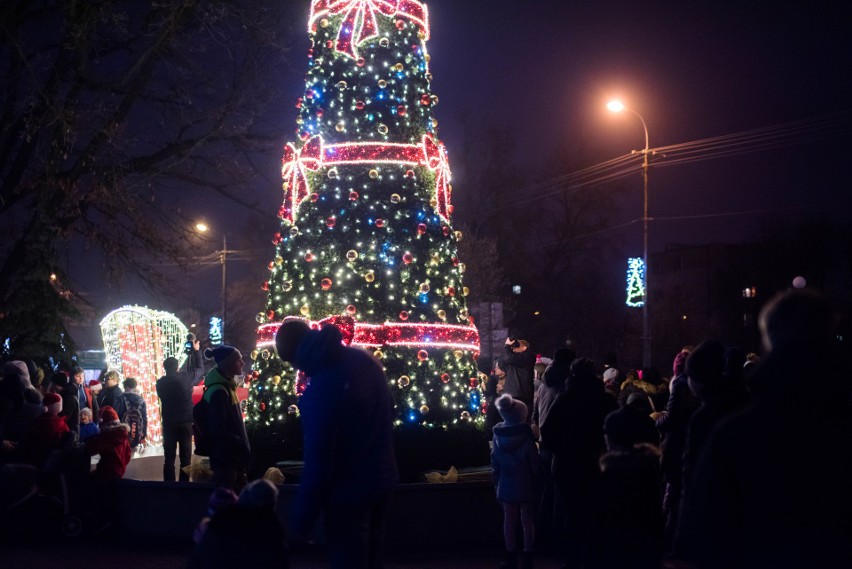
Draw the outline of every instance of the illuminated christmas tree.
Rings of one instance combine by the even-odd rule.
[[[279,212],[281,231],[274,236],[275,255],[269,266],[267,311],[261,314],[247,419],[257,470],[283,459],[297,459],[301,452],[298,399],[308,380],[275,357],[274,336],[283,318],[300,317],[316,326],[337,325],[348,344],[369,350],[384,365],[395,401],[397,454],[403,468],[463,466],[487,462],[487,446],[482,439],[482,399],[475,361],[480,341],[467,310],[462,275],[466,266],[457,258],[457,243],[463,236],[452,228],[450,172],[445,148],[437,137],[433,109],[439,100],[430,90],[429,56],[426,49],[429,32],[426,5],[414,0],[313,0],[308,24],[311,44],[304,96],[298,99],[297,142],[286,144],[283,160],[284,202]]]

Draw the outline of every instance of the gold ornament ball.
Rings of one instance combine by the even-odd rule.
[[[436,198],[432,198],[429,202],[430,206],[434,208],[435,207],[437,206],[438,202]]]
[[[427,283],[422,283],[419,287],[419,289],[420,293],[425,293],[423,294],[430,292],[430,285]]]
[[[298,227],[296,226],[292,226],[289,231],[290,235],[295,237],[296,236],[298,235],[300,231]]]
[[[463,411],[460,416],[460,419],[465,422],[469,422],[471,420],[471,416],[469,412],[467,411]]]
[[[382,37],[379,41],[379,45],[384,48],[388,48],[390,44],[390,40],[386,37]]]
[[[429,413],[430,409],[427,405],[425,405],[425,404],[421,406],[419,410],[422,415],[425,415]]]
[[[420,31],[417,36],[421,41],[425,40],[427,37],[426,33],[424,31]]]
[[[279,375],[274,375],[272,378],[272,383],[277,386],[278,385],[280,384],[281,380],[281,376]]]
[[[458,230],[454,232],[455,237],[457,241],[461,241],[463,237],[463,232]]]
[[[338,82],[336,86],[341,91],[345,90],[348,86],[347,82],[342,80]]]
[[[256,321],[259,323],[263,323],[266,321],[266,317],[264,312],[259,312],[256,316]]]
[[[463,292],[463,296],[467,297],[469,294],[470,290],[469,288],[465,286],[462,291]]]
[[[310,307],[307,305],[303,305],[300,309],[300,313],[304,316],[306,316],[310,314]]]
[[[288,292],[292,290],[293,286],[292,282],[290,281],[284,281],[282,284],[282,289],[284,292]]]
[[[384,357],[384,353],[380,350],[375,350],[373,353],[374,357],[375,357],[380,360],[382,360]]]
[[[394,69],[398,72],[402,72],[404,69],[404,65],[401,63],[397,63],[394,67]]]
[[[463,351],[459,350],[455,350],[453,353],[455,358],[458,360],[460,360],[463,356],[464,355]]]
[[[372,271],[370,271],[366,273],[364,277],[366,282],[370,283],[374,282],[375,278],[375,273]]]
[[[391,203],[398,204],[401,200],[401,196],[395,193],[390,196],[390,199]]]
[[[400,388],[404,388],[410,385],[410,377],[406,375],[402,375],[404,376],[400,376],[397,382]]]
[[[438,127],[438,120],[434,118],[433,117],[432,122],[431,120],[433,129]]]
[[[377,82],[378,87],[383,89],[387,87],[387,81],[383,79],[382,79]]]
[[[288,408],[288,414],[292,415],[296,415],[299,414],[299,410],[298,406],[294,405],[290,405]]]
[[[458,269],[460,273],[464,273],[466,270],[466,265],[463,263],[459,263],[458,268]]]
[[[379,175],[379,172],[375,169],[371,169],[369,172],[369,177],[372,179],[377,179]]]
[[[329,20],[325,18],[322,18],[319,23],[322,28],[325,28],[329,26]]]
[[[258,356],[258,350],[255,349],[250,352],[250,356],[251,360],[256,360]]]
[[[334,168],[330,168],[327,174],[328,178],[331,179],[336,179],[338,176],[338,172],[337,168],[332,167]]]
[[[437,316],[442,320],[446,320],[446,318],[447,316],[445,311],[443,310],[438,310],[437,312]]]
[[[264,349],[261,353],[261,356],[263,360],[268,360],[270,356],[270,352],[268,350]]]
[[[346,254],[346,259],[351,262],[352,262],[358,259],[359,255],[357,251],[353,250],[349,250]]]
[[[385,135],[389,132],[389,129],[387,125],[383,124],[379,124],[377,128],[377,130],[380,134]]]
[[[345,131],[346,127],[345,123],[341,121],[336,124],[335,128],[337,132],[341,132]]]
[[[282,265],[284,261],[283,257],[279,256],[276,256],[274,260],[275,264],[280,266],[281,265]]]

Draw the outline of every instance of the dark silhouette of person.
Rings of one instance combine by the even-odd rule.
[[[392,441],[393,403],[382,366],[372,355],[362,350],[343,346],[341,332],[332,325],[313,331],[303,320],[293,319],[284,321],[276,336],[276,348],[281,359],[291,363],[309,377],[309,384],[299,402],[304,438],[304,469],[291,514],[291,531],[296,542],[307,539],[320,513],[324,516],[330,566],[335,569],[377,568],[382,566],[384,523],[391,493],[399,478]]]
[[[835,332],[834,314],[828,302],[812,291],[791,291],[778,295],[763,308],[759,320],[764,346],[769,352],[751,380],[756,387],[753,404],[719,424],[711,433],[697,465],[683,510],[678,534],[684,558],[697,567],[736,569],[750,567],[796,568],[805,567],[852,567],[852,550],[849,546],[852,524],[852,416],[848,354],[842,353]]]

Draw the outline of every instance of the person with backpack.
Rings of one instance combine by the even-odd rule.
[[[124,397],[126,408],[123,418],[123,422],[128,426],[128,441],[133,451],[144,452],[147,436],[147,406],[144,399],[138,390],[138,383],[136,379],[132,377],[128,377],[123,381]]]
[[[186,371],[179,370],[179,361],[174,357],[166,358],[163,364],[166,374],[156,382],[156,390],[160,400],[164,451],[163,481],[175,481],[175,459],[178,455],[180,467],[178,481],[189,482],[189,474],[182,469],[190,465],[192,451],[193,421],[193,410],[192,397],[193,387],[203,376],[203,365],[199,351],[199,341],[194,340]]]
[[[193,411],[193,429],[199,434],[203,444],[210,445],[206,450],[208,454],[213,475],[212,481],[215,486],[224,486],[239,492],[247,483],[247,469],[250,457],[250,448],[236,389],[237,385],[235,378],[242,373],[244,362],[241,352],[232,346],[222,345],[213,349],[209,348],[204,351],[205,358],[215,360],[216,366],[207,373],[204,383],[205,389],[204,395]],[[197,447],[196,454],[201,454]]]

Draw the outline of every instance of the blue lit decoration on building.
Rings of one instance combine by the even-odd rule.
[[[222,345],[223,341],[223,320],[216,316],[212,316],[209,321],[209,337],[211,345]]]
[[[645,265],[642,258],[628,258],[627,285],[627,297],[626,304],[630,307],[642,307],[645,302],[645,292],[646,288],[645,273]]]

